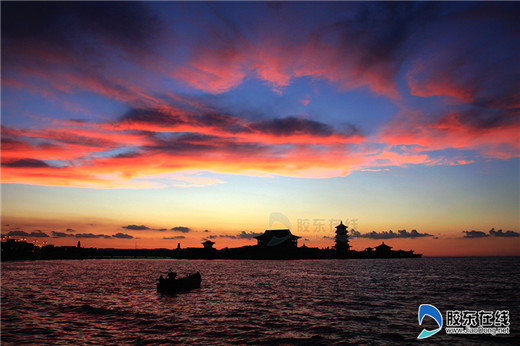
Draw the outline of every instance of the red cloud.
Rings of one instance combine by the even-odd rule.
[[[4,166],[2,172],[2,181],[6,183],[26,183],[46,185],[103,187],[147,187],[160,186],[150,178],[158,176],[166,177],[170,174],[183,171],[197,171],[202,170],[229,173],[236,173],[254,175],[267,175],[276,174],[294,176],[317,177],[324,177],[348,174],[353,165],[359,163],[359,159],[354,157],[349,158],[343,150],[332,149],[326,150],[313,148],[309,146],[302,146],[286,151],[280,151],[277,155],[276,148],[259,148],[252,151],[244,151],[232,149],[225,142],[205,147],[200,150],[180,152],[149,151],[137,156],[107,158],[103,159],[90,160],[81,166],[72,166],[60,168],[49,167],[17,168]],[[194,180],[187,177],[180,177],[185,181]],[[197,183],[203,183],[202,179],[198,179]],[[177,179],[174,174],[173,179]]]
[[[300,102],[305,106],[306,106],[310,103],[311,99],[312,98],[308,95],[303,99],[299,100],[299,102]]]
[[[26,183],[46,185],[114,187],[126,186],[139,187],[159,186],[150,179],[154,177],[162,177],[178,181],[187,186],[208,183],[212,184],[218,181],[202,177],[178,176],[179,172],[204,170],[208,171],[262,175],[277,174],[295,176],[322,177],[348,174],[353,166],[361,163],[360,159],[349,155],[348,145],[360,142],[363,138],[354,127],[347,133],[338,132],[329,125],[308,119],[294,117],[257,121],[248,121],[226,114],[189,113],[180,108],[173,108],[165,105],[155,109],[132,110],[112,123],[90,123],[70,121],[56,122],[50,128],[37,130],[2,128],[3,151],[2,156],[2,181],[6,183]]]
[[[391,145],[416,145],[415,151],[422,152],[452,148],[466,150],[476,150],[486,156],[491,158],[506,159],[520,156],[520,143],[517,138],[520,131],[520,123],[518,113],[500,113],[487,116],[476,111],[474,112],[452,112],[437,120],[431,120],[418,113],[409,113],[403,114],[385,127],[380,140]],[[462,159],[456,162],[467,162]],[[487,112],[485,109],[479,112]]]
[[[420,97],[443,96],[450,96],[464,102],[472,102],[475,92],[474,88],[463,86],[448,75],[441,75],[431,76],[426,80],[419,80],[417,76],[414,76],[411,72],[408,75],[408,84],[410,88],[411,95]]]
[[[364,86],[368,86],[374,93],[395,98],[399,97],[393,81],[393,76],[397,68],[393,62],[381,61],[375,63],[369,67],[365,65],[364,52],[360,49],[345,52],[344,44],[332,43],[327,43],[325,39],[310,37],[298,42],[289,42],[281,37],[277,39],[261,39],[254,43],[241,40],[231,47],[226,43],[209,47],[205,45],[200,45],[193,49],[192,55],[187,61],[185,66],[174,68],[170,71],[164,66],[164,71],[174,78],[179,79],[196,88],[211,93],[219,93],[227,91],[240,85],[246,77],[253,76],[267,82],[275,91],[279,92],[285,87],[289,85],[294,78],[305,77],[328,80],[334,82],[342,89],[352,89]]]
[[[11,128],[2,127],[2,163],[6,163],[23,158],[37,158],[41,160],[66,160],[66,161],[83,159],[88,157],[95,152],[106,152],[122,147],[141,145],[146,143],[144,134],[130,133],[126,131],[108,131],[101,129],[98,125],[78,124],[76,126],[72,125],[47,129],[45,130],[29,130],[27,129],[19,130]]]
[[[106,10],[85,12],[82,5],[71,5],[59,10],[56,4],[27,6],[11,3],[20,10],[7,17],[5,69],[1,85],[11,88],[24,88],[65,104],[57,95],[90,92],[120,101],[132,110],[109,123],[54,122],[47,128],[16,129],[2,127],[2,182],[105,187],[130,186],[158,186],[150,178],[174,175],[185,182],[204,183],[204,179],[185,177],[179,172],[204,170],[258,175],[277,174],[311,177],[328,177],[348,174],[352,169],[369,169],[408,164],[464,164],[472,161],[466,157],[434,157],[429,151],[448,149],[474,150],[488,157],[503,158],[517,157],[520,149],[518,140],[520,97],[518,86],[517,51],[507,48],[517,40],[510,28],[516,19],[509,5],[478,5],[472,12],[474,21],[455,8],[446,11],[445,5],[390,5],[379,3],[368,6],[348,5],[351,16],[326,17],[311,25],[307,18],[314,18],[314,6],[303,5],[301,17],[276,16],[279,10],[265,12],[267,20],[246,25],[250,31],[217,18],[193,26],[181,20],[181,25],[199,34],[176,38],[180,53],[170,55],[166,48],[152,49],[163,28],[143,4],[127,6],[100,4]],[[217,111],[199,100],[179,96],[164,90],[164,75],[209,93],[222,93],[237,87],[249,78],[258,78],[278,93],[301,77],[329,81],[344,90],[366,87],[376,94],[399,100],[395,79],[404,76],[412,95],[422,97],[447,96],[459,101],[449,112],[432,117],[404,110],[402,114],[381,129],[378,137],[366,138],[353,126],[350,131],[339,131],[328,124],[298,117],[252,120]],[[68,13],[70,32],[62,28],[63,13]],[[451,36],[432,40],[444,26]],[[44,21],[46,29],[32,19],[32,14]],[[125,13],[114,23],[112,13]],[[40,18],[40,14],[48,5],[51,12]]]
[[[2,128],[2,181],[8,183],[23,183],[68,186],[121,187],[161,187],[153,178],[160,177],[174,185],[195,186],[220,182],[183,172],[208,171],[257,175],[269,175],[274,174],[305,177],[330,177],[347,175],[353,170],[380,169],[385,167],[415,164],[465,164],[472,161],[464,156],[450,159],[429,157],[428,151],[450,148],[478,150],[489,157],[502,158],[518,156],[519,148],[517,134],[520,129],[517,113],[504,111],[452,112],[434,121],[420,113],[404,113],[385,127],[377,138],[364,138],[353,126],[350,132],[339,132],[329,125],[304,118],[292,117],[258,120],[247,120],[223,113],[206,113],[206,106],[193,101],[188,108],[196,109],[188,112],[184,106],[173,107],[165,104],[152,108],[133,109],[111,123],[89,123],[73,121],[56,122],[50,128],[37,130]],[[375,143],[384,143],[383,148],[373,149]],[[408,149],[395,149],[408,144]]]

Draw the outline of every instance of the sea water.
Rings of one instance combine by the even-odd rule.
[[[400,344],[415,343],[422,328],[433,329],[437,326],[426,318],[422,326],[418,322],[418,309],[421,304],[432,304],[445,316],[447,310],[508,310],[510,318],[510,335],[451,335],[442,330],[429,338],[427,342],[467,344],[520,344],[520,257],[487,257],[482,258],[449,258],[273,261],[233,260],[112,259],[9,262],[1,264],[1,344],[140,344],[304,344],[315,345],[370,344]],[[179,276],[198,271],[203,275],[201,288],[174,295],[156,293],[156,280],[171,267]]]

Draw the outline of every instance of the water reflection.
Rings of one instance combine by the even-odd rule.
[[[82,260],[2,263],[2,342],[61,343],[103,343],[107,340],[116,343],[185,343],[189,344],[218,343],[304,343],[318,344],[370,342],[400,343],[415,340],[421,328],[417,323],[417,307],[424,303],[434,304],[442,311],[449,309],[508,309],[512,311],[511,329],[515,334],[499,340],[509,342],[518,336],[518,320],[515,308],[520,307],[517,288],[520,283],[518,258],[467,259],[453,258],[425,258],[421,259],[383,260],[246,261],[133,260]],[[170,266],[180,275],[200,271],[203,277],[201,288],[172,296],[156,293],[157,276]],[[469,336],[459,337],[437,333],[436,341],[454,341],[458,343],[492,343],[497,340]]]

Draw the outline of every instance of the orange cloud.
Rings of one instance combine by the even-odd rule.
[[[171,94],[174,106],[164,102],[147,107],[133,108],[112,122],[92,123],[77,121],[54,121],[47,129],[21,129],[2,127],[2,181],[8,183],[26,183],[48,185],[114,187],[158,187],[167,184],[182,186],[197,186],[215,184],[221,181],[200,176],[194,172],[207,171],[265,176],[274,174],[291,176],[321,178],[347,175],[353,170],[374,170],[413,164],[440,165],[466,164],[472,162],[471,158],[461,156],[449,157],[432,157],[428,151],[447,149],[476,150],[489,157],[506,158],[518,156],[519,146],[517,133],[520,129],[515,110],[450,112],[434,121],[420,112],[404,112],[382,128],[377,136],[366,138],[353,126],[342,132],[325,123],[300,117],[291,117],[255,120],[249,120],[215,110],[196,100],[187,100]]]
[[[94,187],[156,187],[168,184],[179,186],[198,186],[214,184],[222,181],[197,175],[198,170],[266,176],[273,174],[308,177],[326,177],[348,174],[354,165],[360,164],[360,159],[350,155],[348,146],[361,141],[363,137],[353,129],[351,133],[335,132],[330,126],[316,121],[293,117],[256,121],[247,121],[228,115],[191,114],[171,108],[131,112],[112,123],[88,123],[73,121],[55,122],[53,127],[38,130],[2,128],[3,149],[2,154],[2,182],[48,185]]]
[[[356,162],[355,157],[352,161],[336,152],[331,153],[309,149],[301,148],[285,153],[279,157],[273,157],[267,153],[257,152],[253,157],[245,153],[221,151],[207,154],[187,155],[173,155],[162,153],[133,156],[90,160],[81,166],[71,166],[59,168],[41,165],[28,166],[4,165],[2,172],[2,183],[27,183],[45,185],[97,187],[113,188],[111,187],[158,187],[163,185],[150,179],[167,179],[172,181],[172,185],[197,186],[217,183],[221,181],[188,174],[184,172],[189,171],[197,172],[201,170],[228,173],[254,175],[268,175],[275,174],[295,176],[318,177],[345,175],[349,173],[351,164]],[[341,158],[342,163],[339,167],[336,161]]]
[[[290,176],[320,178],[348,175],[353,170],[374,170],[413,164],[439,165],[467,164],[472,162],[471,157],[430,157],[429,151],[449,148],[478,150],[488,157],[503,158],[518,156],[519,148],[517,134],[520,129],[515,114],[505,113],[480,114],[451,112],[433,122],[420,113],[403,113],[386,126],[377,137],[365,138],[353,126],[349,132],[337,132],[333,127],[317,121],[296,117],[256,120],[247,120],[225,113],[197,111],[206,107],[194,101],[190,104],[196,111],[187,111],[183,105],[174,107],[164,104],[151,108],[133,109],[114,121],[107,123],[90,123],[75,121],[54,122],[48,129],[28,129],[2,128],[2,181],[8,183],[25,183],[47,185],[104,187],[159,187],[165,184],[179,186],[201,186],[222,182],[202,176],[196,172],[205,171],[264,176],[273,174]]]

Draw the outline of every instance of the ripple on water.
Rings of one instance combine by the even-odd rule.
[[[113,260],[52,261],[2,263],[1,341],[7,344],[33,343],[52,344],[171,344],[214,344],[216,339],[221,344],[322,344],[369,343],[401,344],[414,341],[422,328],[417,323],[417,307],[424,303],[434,304],[442,311],[449,309],[509,309],[511,313],[511,329],[515,333],[506,337],[459,337],[438,333],[438,342],[465,344],[513,343],[519,336],[519,319],[513,311],[520,311],[520,301],[516,290],[520,285],[518,258],[463,259],[459,258],[425,258],[418,260],[249,261]],[[171,296],[156,293],[155,284],[158,274],[171,266],[180,274],[201,271],[203,278],[202,288],[185,293]]]

